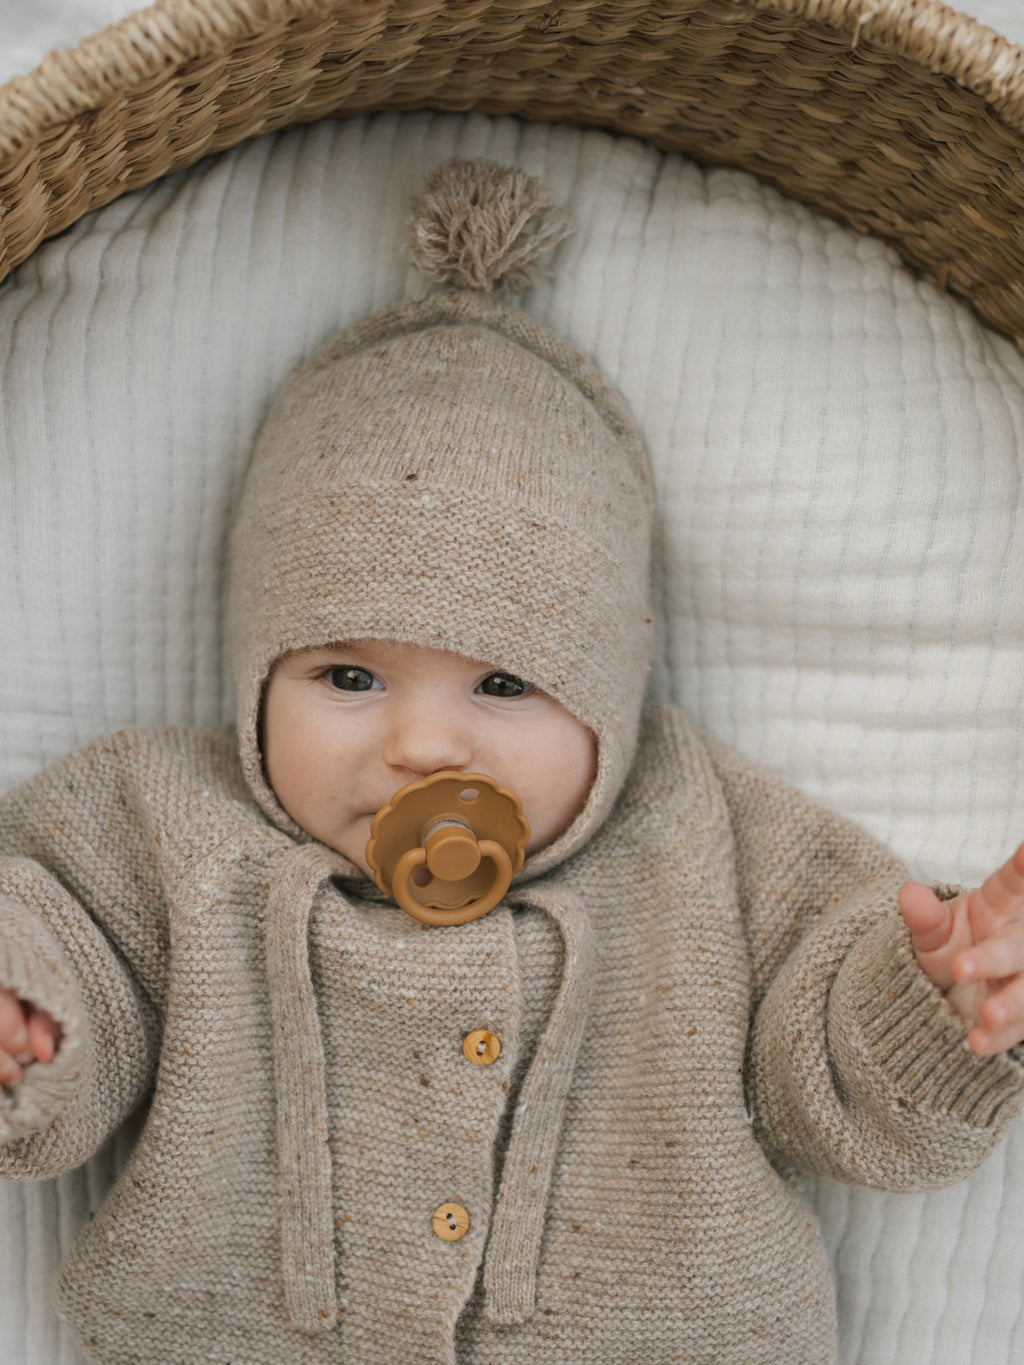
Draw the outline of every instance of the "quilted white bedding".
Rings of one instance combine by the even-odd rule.
[[[572,209],[578,228],[524,305],[593,356],[624,392],[647,438],[659,490],[662,653],[657,686],[733,743],[889,841],[919,876],[972,880],[1005,856],[1024,831],[1024,359],[952,300],[912,277],[884,244],[837,227],[737,171],[699,169],[625,138],[474,116],[385,115],[264,138],[108,206],[36,253],[0,291],[0,788],[95,733],[138,722],[213,723],[227,713],[221,653],[224,531],[250,446],[272,388],[324,335],[420,287],[401,250],[403,212],[426,167],[454,153],[520,162]],[[838,1280],[844,1359],[849,1365],[996,1365],[1024,1360],[1024,1127],[970,1183],[930,1196],[891,1196],[824,1185],[814,1190]],[[123,1143],[57,1183],[0,1187],[0,1360],[15,1365],[74,1365],[80,1357],[49,1305],[58,1263],[119,1162]],[[14,28],[0,0],[1,60],[31,63],[32,24]],[[977,0],[973,11],[1024,42],[1018,0]],[[104,20],[133,7],[111,1],[90,8]],[[62,6],[81,25],[87,6]]]

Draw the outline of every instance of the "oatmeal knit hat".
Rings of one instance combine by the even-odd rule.
[[[439,286],[426,297],[371,316],[331,339],[292,375],[273,403],[248,472],[232,546],[231,637],[242,759],[252,791],[276,824],[300,835],[265,783],[258,748],[262,688],[275,661],[287,652],[358,638],[389,639],[457,653],[532,681],[593,731],[598,743],[598,773],[583,812],[554,845],[528,859],[527,873],[548,868],[585,841],[608,812],[631,763],[651,651],[649,588],[650,482],[645,451],[623,402],[592,364],[529,316],[495,297],[495,290],[521,291],[530,281],[533,260],[570,230],[565,214],[547,205],[547,189],[518,169],[456,160],[435,170],[410,219],[410,242],[417,265]]]

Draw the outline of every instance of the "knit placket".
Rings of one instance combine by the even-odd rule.
[[[310,925],[310,964],[319,1005],[327,1081],[339,1306],[339,1358],[393,1363],[398,1340],[402,1361],[453,1362],[455,1323],[472,1292],[486,1247],[496,1176],[495,1156],[520,1047],[523,991],[510,909],[503,907],[467,925],[436,928],[413,921],[391,902],[350,897],[337,890],[320,897]],[[433,1215],[447,1204],[465,1210],[469,1228],[459,1240],[445,1241],[434,1232]],[[500,1053],[491,1065],[476,1065],[465,1057],[464,1039],[482,1029],[500,1041]]]

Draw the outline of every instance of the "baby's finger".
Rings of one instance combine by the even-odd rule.
[[[23,1069],[14,1058],[9,1055],[5,1050],[0,1050],[0,1086],[7,1086],[15,1084],[22,1079]]]
[[[55,1054],[60,1035],[59,1027],[48,1012],[33,1008],[29,1014],[27,1023],[28,1043],[34,1061],[49,1062]]]
[[[28,1047],[28,1033],[26,1028],[24,1011],[17,997],[8,989],[0,989],[0,1047],[13,1055],[24,1052]]]
[[[973,909],[978,908],[986,910],[1003,919],[1019,915],[1024,909],[1024,841],[1011,857],[984,882],[980,888],[971,892],[969,898]]]
[[[1007,1050],[1024,1040],[1024,978],[1017,976],[1000,990],[988,997],[980,1008],[978,1024],[968,1034],[968,1044],[977,1055],[987,1056]]]
[[[953,925],[952,902],[942,902],[931,889],[920,883],[910,882],[901,887],[898,893],[898,907],[912,937],[915,951],[919,953],[930,953],[945,947],[949,940]]]
[[[982,942],[956,956],[953,960],[951,969],[954,979],[961,984],[979,981],[1000,981],[1024,972],[1024,922],[1012,921]]]

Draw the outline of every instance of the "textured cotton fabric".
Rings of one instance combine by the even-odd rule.
[[[7,1176],[50,1175],[85,1158],[140,1100],[149,1104],[137,1149],[114,1194],[81,1236],[62,1280],[62,1302],[90,1356],[100,1362],[396,1362],[647,1365],[654,1360],[831,1362],[836,1352],[830,1271],[813,1218],[784,1175],[804,1169],[906,1189],[957,1180],[986,1155],[1024,1099],[1023,1072],[1007,1057],[979,1060],[964,1047],[963,1028],[917,967],[892,903],[904,871],[885,849],[699,734],[676,712],[650,711],[635,769],[610,820],[582,851],[481,920],[442,930],[420,925],[343,873],[334,854],[274,828],[248,794],[232,735],[179,731],[120,734],[71,756],[2,802],[1,978],[53,1011],[66,1033],[54,1062],[34,1066],[0,1117],[0,1167]],[[549,1191],[511,1186],[507,1169],[524,1142],[546,1141],[552,1111],[537,1081],[567,1045],[573,1054]],[[543,1198],[543,1237],[529,1258],[501,1253],[509,1282],[487,1284],[507,1189],[526,1212]],[[544,913],[553,900],[573,906],[594,956],[587,1002],[556,1012],[573,972],[564,917]],[[433,1208],[452,1200],[468,1208],[472,1226],[462,1241],[442,1242],[430,1230]],[[462,1057],[462,1037],[482,1026],[503,1040],[498,1062],[481,1069]]]

